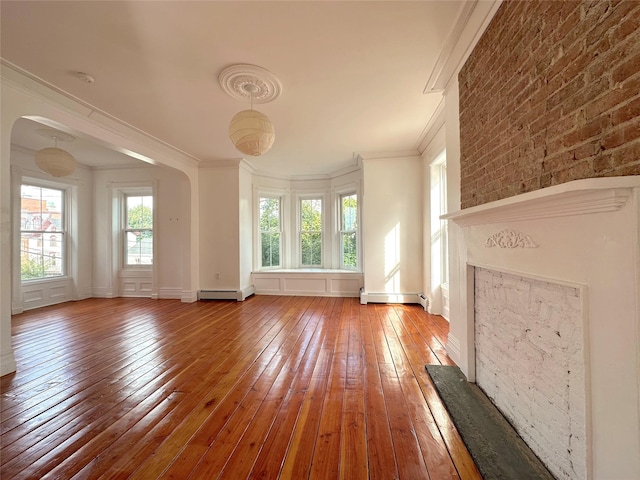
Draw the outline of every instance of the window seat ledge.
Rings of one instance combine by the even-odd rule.
[[[256,290],[256,294],[279,295],[322,296],[349,297],[359,297],[360,290],[363,285],[363,273],[349,270],[331,269],[279,269],[275,270],[256,271],[252,273],[252,281]]]
[[[279,269],[259,270],[251,272],[254,274],[287,274],[291,273],[310,274],[341,274],[362,275],[362,272],[353,270],[339,269],[308,268],[297,268],[293,269]]]

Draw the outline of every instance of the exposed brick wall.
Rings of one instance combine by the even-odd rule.
[[[475,268],[475,313],[476,377],[477,383],[508,419],[525,441],[546,465],[556,478],[566,480],[587,478],[586,399],[583,323],[580,290],[570,287],[488,270]]]
[[[569,1],[505,0],[460,73],[461,204],[465,208],[577,179],[605,176],[640,175],[640,1],[594,0]]]

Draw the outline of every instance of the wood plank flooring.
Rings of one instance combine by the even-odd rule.
[[[13,342],[19,371],[1,378],[0,478],[4,479],[170,479],[368,479],[481,479],[479,474],[424,369],[424,364],[451,364],[444,347],[449,324],[413,305],[360,305],[356,298],[254,296],[243,302],[216,301],[187,304],[172,300],[128,299],[92,299],[33,310],[12,318]]]

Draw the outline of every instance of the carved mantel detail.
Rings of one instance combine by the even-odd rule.
[[[483,246],[488,247],[513,248],[536,248],[539,246],[534,242],[532,241],[530,237],[519,232],[509,229],[505,229],[488,237]]]

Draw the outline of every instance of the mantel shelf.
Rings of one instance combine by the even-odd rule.
[[[640,176],[592,178],[573,181],[504,199],[442,215],[440,218],[450,220],[461,226],[467,226],[558,217],[615,211],[622,208],[631,194],[633,188],[640,188]]]

